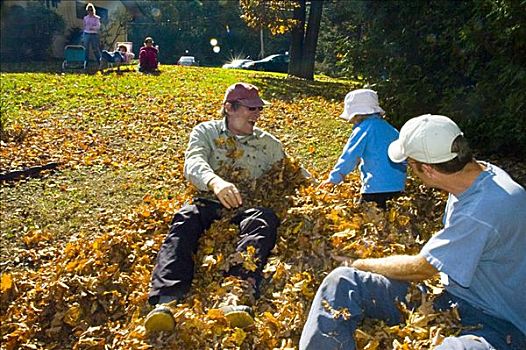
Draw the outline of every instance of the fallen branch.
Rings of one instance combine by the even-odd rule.
[[[26,168],[22,170],[9,171],[4,173],[0,173],[0,181],[10,181],[17,180],[23,177],[36,177],[40,176],[40,173],[46,170],[52,170],[58,167],[59,163],[55,162],[52,162],[41,166],[37,166]]]

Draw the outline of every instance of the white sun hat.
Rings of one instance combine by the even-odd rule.
[[[409,157],[417,161],[430,164],[435,164],[448,161],[456,157],[457,153],[451,151],[453,141],[462,133],[458,126],[448,117],[437,115],[426,114],[411,119],[406,122],[400,130],[399,138],[391,143],[388,149],[389,158],[394,162],[399,163],[403,161]]]
[[[384,116],[385,112],[379,105],[377,93],[373,90],[369,89],[359,89],[349,92],[346,96],[344,102],[344,110],[340,117],[344,119],[352,122],[353,118],[357,115],[366,115],[375,113],[379,113],[379,114]]]

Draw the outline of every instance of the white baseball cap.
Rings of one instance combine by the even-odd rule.
[[[403,126],[400,131],[399,138],[390,144],[388,151],[389,158],[394,162],[399,163],[409,157],[417,161],[430,164],[435,164],[448,161],[456,157],[457,153],[451,151],[453,141],[462,133],[458,126],[448,117],[437,115],[426,114],[408,120]]]
[[[377,93],[375,91],[368,89],[360,89],[349,92],[346,96],[344,102],[344,110],[340,117],[351,122],[356,115],[364,115],[376,113],[383,115],[385,114],[385,111],[379,106]]]

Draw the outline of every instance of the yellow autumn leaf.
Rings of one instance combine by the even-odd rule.
[[[71,307],[66,311],[66,313],[63,319],[64,323],[65,323],[73,327],[77,325],[80,319],[81,314],[81,310],[80,306],[76,305],[75,305]]]
[[[254,246],[248,246],[246,250],[246,252],[242,253],[243,261],[243,268],[249,271],[255,271],[257,268],[257,263],[256,250]]]
[[[66,271],[70,272],[74,271],[79,262],[80,261],[74,260],[72,261],[70,261],[66,266],[66,268],[65,266]]]
[[[275,271],[272,277],[273,280],[278,281],[282,279],[286,274],[286,269],[284,264],[280,263],[276,266],[276,267]]]
[[[3,293],[5,293],[9,291],[13,288],[13,282],[11,274],[7,273],[2,273],[0,285],[0,291]]]
[[[262,314],[263,318],[271,324],[275,326],[276,327],[280,327],[281,325],[281,324],[275,316],[271,313],[267,311]]]
[[[406,226],[409,223],[410,219],[408,216],[404,215],[398,215],[397,219],[398,223],[402,226]]]
[[[380,344],[378,340],[373,339],[372,341],[371,339],[363,349],[364,350],[376,350],[378,349]]]
[[[232,334],[230,338],[235,344],[239,346],[243,343],[247,336],[247,333],[243,330],[240,328],[236,328]]]
[[[221,310],[216,308],[213,308],[208,310],[207,315],[210,319],[218,320],[219,319],[224,319],[224,314]]]
[[[397,214],[397,212],[395,208],[391,208],[389,211],[388,219],[391,223],[395,221]]]

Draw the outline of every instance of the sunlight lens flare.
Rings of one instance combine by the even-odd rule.
[[[151,11],[151,15],[154,17],[159,17],[161,14],[161,10],[157,8],[152,8]]]

